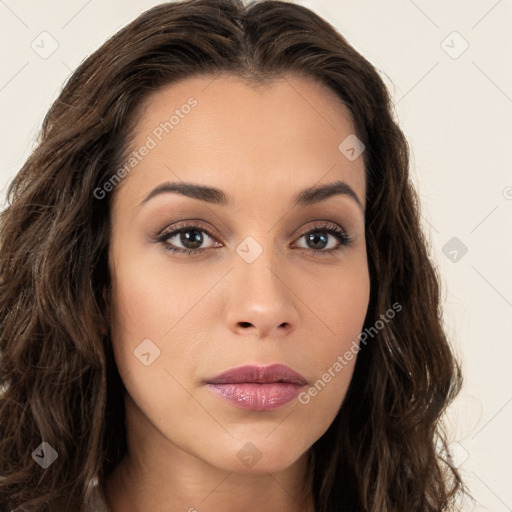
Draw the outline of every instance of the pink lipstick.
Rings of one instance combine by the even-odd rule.
[[[207,387],[223,399],[238,407],[256,411],[263,411],[275,409],[293,400],[307,384],[307,380],[301,375],[285,365],[279,364],[273,364],[268,366],[260,366],[250,365],[233,368],[205,381]]]

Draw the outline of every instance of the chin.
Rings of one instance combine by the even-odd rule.
[[[299,443],[290,444],[280,443],[277,445],[266,440],[257,441],[244,443],[236,443],[236,447],[218,453],[213,456],[214,465],[227,471],[243,474],[250,474],[254,475],[280,472],[291,466],[299,460],[299,458],[307,453],[299,449]]]

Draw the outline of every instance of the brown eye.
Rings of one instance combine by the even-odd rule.
[[[170,230],[163,232],[158,238],[158,242],[162,243],[165,249],[174,252],[191,254],[201,252],[206,249],[212,248],[215,245],[207,247],[202,247],[206,242],[215,240],[203,227],[191,224],[189,225],[179,225]]]

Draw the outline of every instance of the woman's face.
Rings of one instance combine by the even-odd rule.
[[[228,471],[262,473],[282,470],[296,462],[327,429],[340,408],[353,373],[355,358],[343,357],[347,350],[354,354],[369,302],[369,279],[364,231],[365,175],[363,158],[349,148],[355,130],[349,112],[329,89],[308,78],[289,74],[263,86],[248,86],[234,76],[222,75],[189,78],[158,91],[148,101],[138,125],[124,181],[114,190],[111,221],[110,270],[113,278],[112,329],[115,358],[126,389],[126,418],[130,447],[170,456],[179,454]],[[285,365],[303,378],[293,378],[281,368],[260,369],[274,364]],[[249,365],[257,368],[217,378],[222,372]],[[317,193],[313,191],[343,181],[335,191]],[[156,190],[168,182],[169,190]]]

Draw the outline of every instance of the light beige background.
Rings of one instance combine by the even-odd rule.
[[[432,240],[432,254],[442,274],[446,326],[464,366],[465,384],[463,391],[450,411],[454,456],[477,502],[466,502],[464,510],[501,512],[512,511],[512,444],[510,437],[512,414],[512,151],[512,0],[453,1],[397,0],[382,2],[375,0],[312,0],[303,2],[336,26],[381,72],[395,99],[397,118],[410,143],[412,151],[413,176],[421,195],[425,226]],[[118,29],[158,1],[146,0],[45,0],[0,0],[0,166],[1,208],[5,206],[5,189],[31,150],[45,112],[77,65]],[[51,50],[54,43],[59,47],[49,56],[39,53]]]

